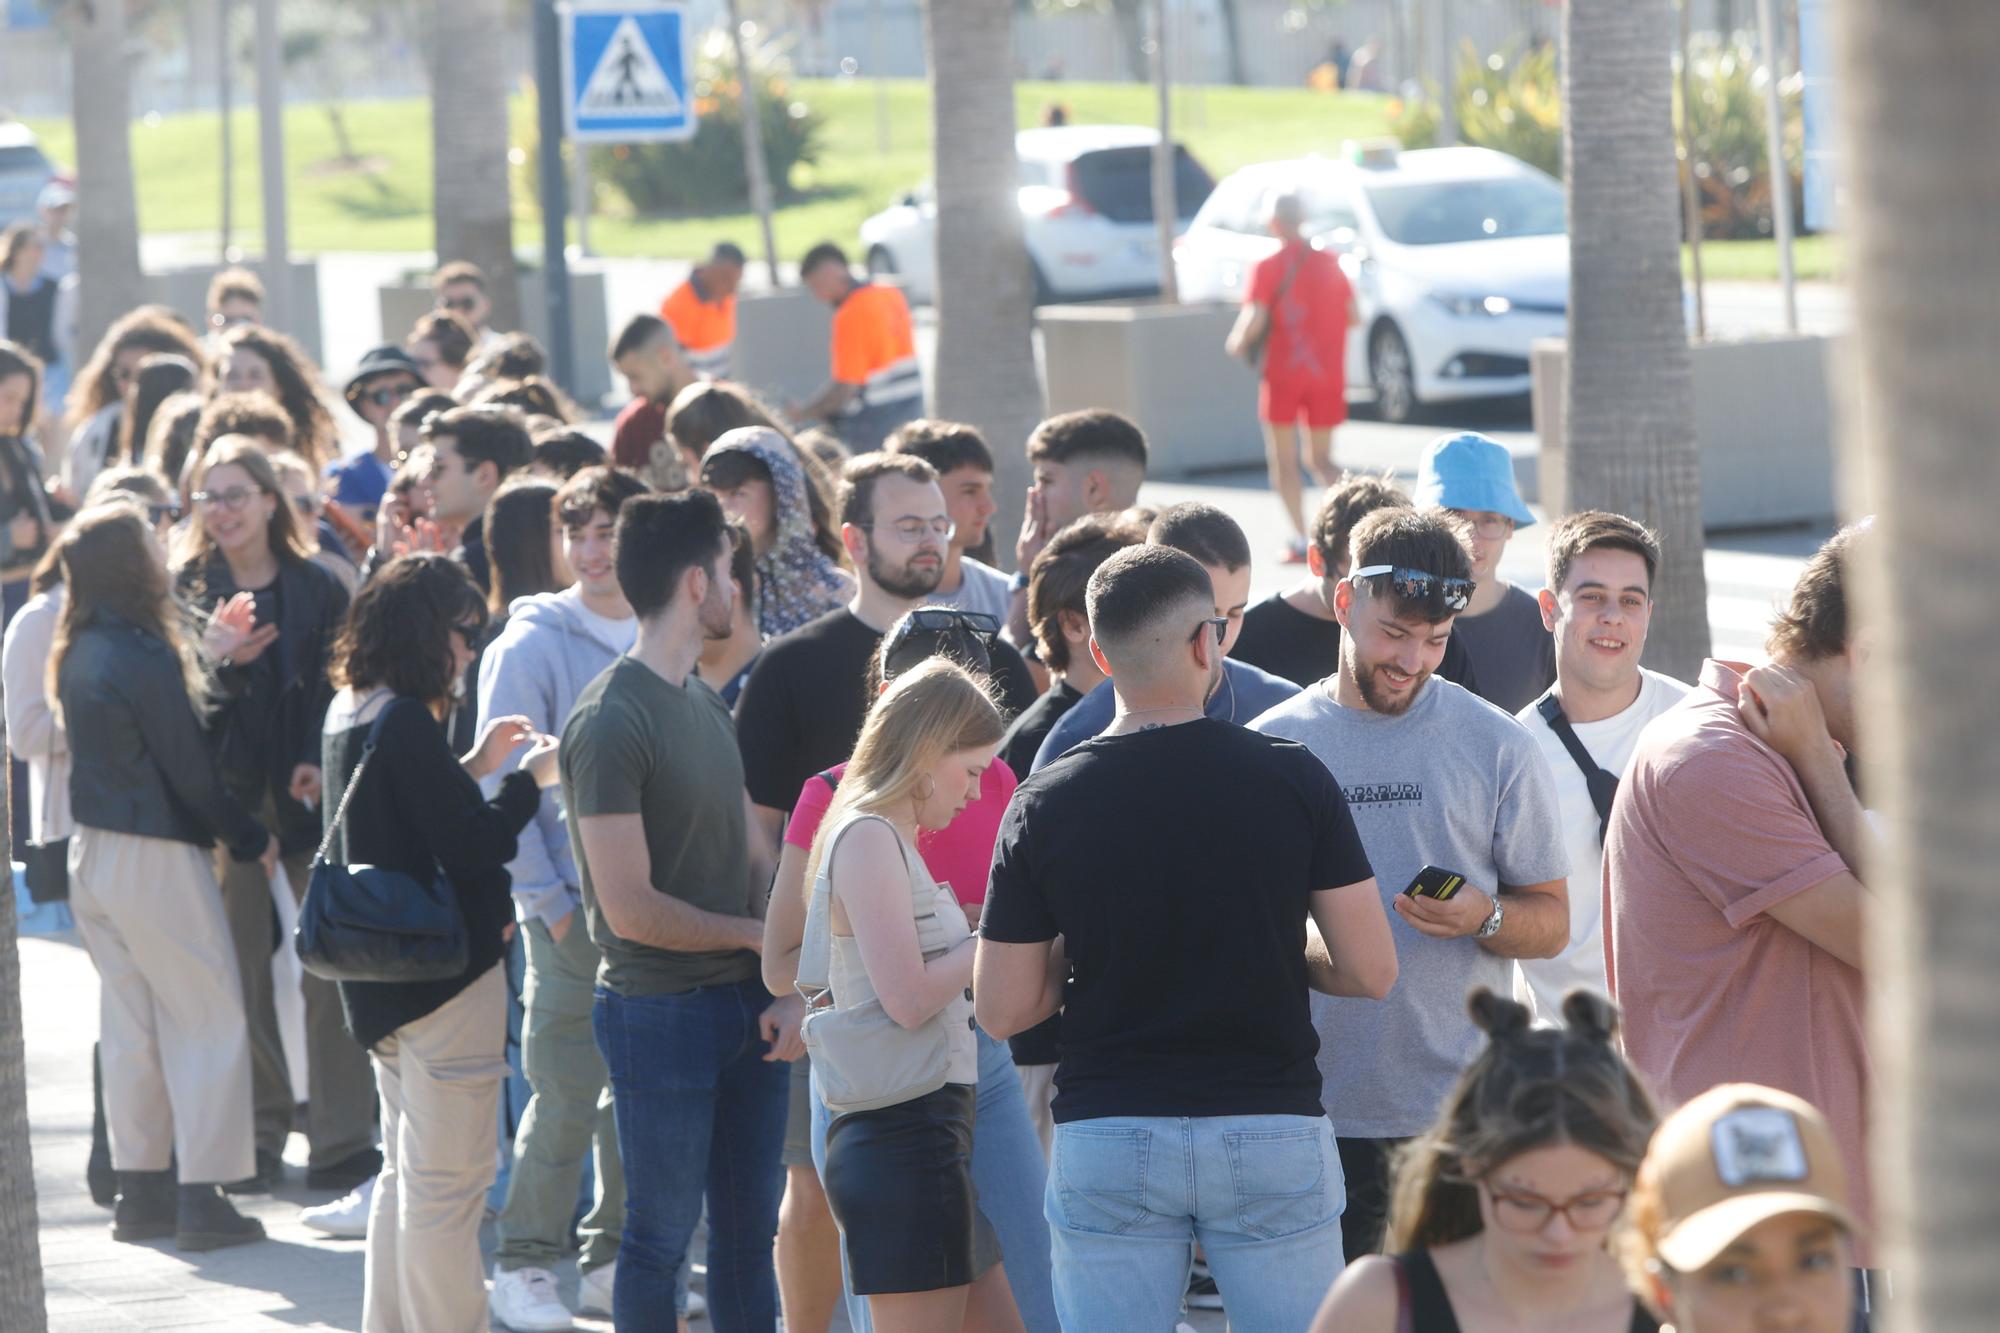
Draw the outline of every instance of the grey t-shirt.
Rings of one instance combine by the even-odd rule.
[[[1009,576],[969,557],[961,560],[962,579],[959,588],[951,593],[934,592],[926,600],[926,604],[952,607],[962,610],[989,614],[1004,626],[1010,609],[1012,592]]]
[[[1511,715],[1536,699],[1554,683],[1556,670],[1553,635],[1544,627],[1537,597],[1516,585],[1510,585],[1500,603],[1493,610],[1477,616],[1459,615],[1454,622],[1454,635],[1461,640],[1473,666],[1479,695]]]
[[[1252,721],[1251,729],[1304,743],[1326,764],[1344,793],[1386,907],[1426,863],[1457,872],[1489,894],[1502,884],[1537,884],[1567,875],[1567,853],[1553,783],[1533,737],[1511,717],[1452,683],[1432,678],[1404,715],[1388,716],[1336,704],[1322,682]],[[1400,977],[1385,1001],[1312,996],[1324,1105],[1338,1135],[1362,1139],[1416,1135],[1433,1123],[1443,1100],[1479,1049],[1481,1036],[1466,1013],[1467,992],[1481,983],[1504,995],[1511,994],[1513,964],[1468,938],[1440,940],[1419,933],[1389,911]]]

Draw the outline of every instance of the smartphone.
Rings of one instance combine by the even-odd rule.
[[[1427,864],[1416,875],[1403,892],[1406,896],[1431,898],[1440,901],[1450,900],[1466,882],[1464,875]]]

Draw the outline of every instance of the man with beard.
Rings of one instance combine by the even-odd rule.
[[[1386,1005],[1314,998],[1325,1107],[1338,1132],[1349,1200],[1342,1227],[1348,1259],[1376,1250],[1386,1210],[1387,1154],[1398,1142],[1424,1130],[1484,1039],[1463,1003],[1473,985],[1509,992],[1514,958],[1552,958],[1568,943],[1567,858],[1553,780],[1534,740],[1513,718],[1449,681],[1434,678],[1456,617],[1472,597],[1471,559],[1451,518],[1435,512],[1386,507],[1361,520],[1352,535],[1350,572],[1335,588],[1334,610],[1345,632],[1336,673],[1254,721],[1251,729],[1302,742],[1317,754],[1343,790],[1393,922],[1401,979]],[[1429,866],[1459,879],[1449,897],[1413,897],[1402,892]]]
[[[588,930],[603,956],[593,1017],[596,1039],[608,1070],[626,1187],[626,1212],[611,1300],[618,1327],[656,1327],[671,1312],[690,1240],[708,1202],[708,1296],[716,1310],[734,1311],[742,1326],[771,1328],[778,1314],[771,1239],[776,1230],[789,1075],[772,1046],[796,1006],[771,999],[760,976],[761,916],[770,867],[751,854],[740,762],[729,711],[694,671],[704,642],[730,634],[734,600],[732,533],[715,497],[700,491],[633,497],[620,507],[615,538],[617,581],[638,621],[636,642],[580,694],[563,733],[560,773]]]
[[[935,470],[918,456],[877,452],[856,457],[843,470],[839,502],[842,542],[856,573],[858,590],[852,602],[766,644],[743,687],[736,710],[743,769],[767,846],[776,849],[789,811],[806,779],[849,758],[871,701],[866,684],[867,665],[884,633],[901,615],[922,605],[939,584],[955,528]],[[1017,651],[995,638],[988,645],[1003,713],[1010,717],[1035,700],[1034,684]],[[979,616],[978,629],[996,634],[999,626]],[[967,613],[937,607],[931,614],[948,617]]]

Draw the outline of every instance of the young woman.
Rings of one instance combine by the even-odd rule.
[[[751,535],[760,580],[759,627],[766,638],[776,638],[846,604],[854,594],[854,580],[840,565],[842,550],[823,498],[807,476],[795,447],[773,428],[749,426],[725,433],[710,449],[701,466],[701,484],[716,494],[728,515],[744,523]]]
[[[552,518],[557,486],[541,478],[510,479],[494,496],[482,518],[493,578],[488,606],[496,637],[512,603],[518,598],[556,592],[575,582],[562,554],[561,535]]]
[[[250,1060],[242,990],[209,850],[219,837],[233,861],[275,863],[277,841],[225,791],[194,713],[206,687],[193,648],[182,636],[167,576],[165,551],[143,513],[129,505],[100,505],[79,516],[58,549],[67,599],[51,645],[47,676],[72,760],[68,786],[77,823],[70,851],[71,909],[100,976],[105,1110],[119,1187],[112,1236],[129,1242],[173,1234],[182,1250],[203,1250],[261,1239],[263,1226],[236,1213],[216,1187],[251,1173]]]
[[[1339,1277],[1317,1315],[1312,1333],[1499,1333],[1519,1329],[1562,1329],[1577,1333],[1657,1333],[1658,1324],[1633,1298],[1605,1242],[1625,1203],[1656,1118],[1650,1097],[1615,1045],[1616,1013],[1607,1000],[1589,991],[1574,991],[1564,1000],[1562,1029],[1530,1029],[1530,1010],[1481,986],[1469,998],[1473,1020],[1490,1036],[1489,1045],[1462,1077],[1431,1130],[1410,1143],[1398,1161],[1386,1246],[1389,1254],[1363,1258]]]
[[[149,356],[142,361],[133,381],[128,409],[121,417],[116,448],[110,461],[118,465],[141,466],[144,462],[151,425],[162,406],[173,397],[193,389],[198,383],[200,372],[194,362],[175,354],[163,353]]]
[[[42,363],[50,395],[57,398],[67,383],[75,326],[76,283],[63,281],[42,272],[45,246],[32,221],[20,221],[0,232],[0,338],[24,347]]]
[[[327,408],[318,370],[297,342],[283,334],[256,324],[239,324],[228,329],[219,337],[213,374],[216,390],[229,393],[260,391],[272,395],[282,406],[293,428],[289,447],[302,456],[318,473],[338,451],[338,431]]]
[[[970,997],[973,936],[952,892],[934,881],[914,847],[919,829],[945,829],[975,798],[1004,728],[982,684],[951,661],[934,657],[893,682],[873,707],[807,860],[807,878],[814,883],[806,927],[808,946],[826,948],[832,1007],[840,1011],[877,1001],[895,1026],[871,1032],[871,1043],[922,1042],[940,1025],[949,1051],[944,1086],[891,1106],[838,1113],[828,1127],[822,1180],[845,1244],[849,1285],[868,1300],[876,1333],[1022,1329],[993,1230],[979,1207],[971,1170],[978,1056]]]
[[[326,516],[326,502],[320,481],[302,458],[288,450],[266,455],[281,489],[292,509],[299,536],[313,562],[333,577],[350,599],[359,586],[359,569],[346,544]]]
[[[62,463],[62,497],[71,504],[87,490],[98,471],[109,465],[125,405],[126,394],[143,360],[155,353],[177,354],[200,366],[204,356],[192,333],[173,311],[163,306],[149,305],[132,310],[112,324],[70,385],[65,423],[71,434]]]
[[[183,509],[188,506],[187,487],[183,480],[192,474],[187,464],[206,401],[199,393],[193,391],[175,395],[162,403],[154,415],[147,436],[142,467],[175,485]]]
[[[443,872],[465,917],[471,946],[467,970],[447,982],[339,984],[349,1032],[372,1055],[380,1090],[384,1162],[372,1199],[367,1232],[363,1324],[374,1333],[483,1333],[489,1321],[479,1238],[487,1190],[495,1174],[494,1132],[504,1060],[506,987],[499,967],[514,920],[506,864],[516,856],[518,836],[539,809],[542,789],[557,781],[555,742],[518,717],[494,718],[464,760],[452,754],[443,725],[484,630],[486,608],[460,568],[443,554],[427,553],[393,559],[359,592],[336,649],[332,675],[340,688],[327,715],[324,746],[328,819],[345,792],[349,809],[332,834],[331,861],[392,867],[428,881]],[[519,744],[533,746],[488,802],[478,787]],[[347,789],[371,742],[375,753],[351,794]]]
[[[44,482],[45,459],[33,439],[41,366],[32,352],[18,343],[0,340],[0,625],[10,621],[29,598],[31,577],[57,528]]]
[[[246,592],[253,599],[256,633],[219,664],[209,729],[221,772],[232,794],[280,840],[285,873],[295,895],[304,894],[320,832],[320,732],[332,692],[327,670],[349,599],[335,577],[313,562],[293,507],[262,448],[243,437],[225,436],[209,448],[195,475],[195,515],[181,542],[176,581],[185,601],[207,614]],[[374,1174],[377,1162],[368,1064],[340,1032],[337,994],[330,983],[308,975],[304,983],[310,1092],[308,1183],[315,1188],[351,1188]],[[258,1185],[275,1183],[296,1107],[278,1030],[271,971],[270,882],[255,864],[222,870],[223,897],[235,941],[251,1034],[257,1127]]]

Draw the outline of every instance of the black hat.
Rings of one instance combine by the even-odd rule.
[[[357,400],[360,392],[369,380],[394,372],[404,372],[415,378],[420,386],[425,382],[421,367],[401,348],[394,345],[384,345],[373,348],[364,354],[344,386],[343,394],[350,407],[358,411]]]

